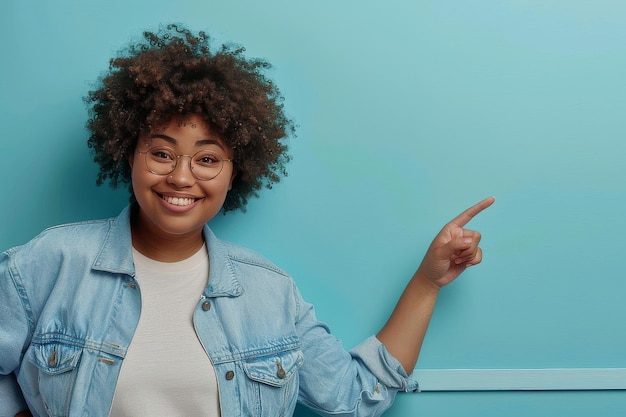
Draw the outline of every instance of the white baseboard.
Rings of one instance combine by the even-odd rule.
[[[475,391],[564,390],[626,390],[626,368],[554,368],[550,369],[416,369],[412,375],[419,383],[421,391]]]

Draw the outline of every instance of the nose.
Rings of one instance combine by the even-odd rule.
[[[177,155],[177,163],[174,169],[167,177],[167,181],[171,184],[176,186],[180,188],[191,186],[195,183],[195,178],[191,170],[190,163],[182,158],[187,157],[192,158],[187,155]]]

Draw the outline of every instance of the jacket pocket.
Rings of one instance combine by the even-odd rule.
[[[248,359],[242,363],[243,368],[251,386],[249,402],[252,408],[255,403],[257,408],[252,410],[255,416],[291,416],[295,407],[298,393],[298,371],[303,362],[303,356],[301,350],[293,350],[289,351],[278,352],[265,356]]]
[[[62,417],[68,414],[70,401],[82,352],[82,348],[58,342],[49,342],[51,343],[32,344],[27,354],[27,360],[37,368],[39,376],[39,390],[48,414],[55,417]]]

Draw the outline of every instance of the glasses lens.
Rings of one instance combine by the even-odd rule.
[[[146,158],[146,164],[148,168],[153,174],[164,175],[171,173],[175,168],[177,159],[176,155],[172,149],[165,147],[153,147],[145,154]]]
[[[154,174],[161,175],[166,175],[171,173],[175,170],[177,163],[179,157],[190,157],[190,168],[193,174],[198,180],[209,180],[214,178],[219,175],[223,167],[223,160],[221,156],[213,152],[204,150],[198,152],[192,156],[182,155],[177,155],[171,148],[165,147],[156,147],[149,149],[145,154],[147,169]]]
[[[191,158],[191,170],[196,178],[202,180],[209,180],[215,178],[221,171],[223,167],[223,159],[217,154],[210,151],[200,151]]]

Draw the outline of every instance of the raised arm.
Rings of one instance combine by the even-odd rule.
[[[440,289],[454,280],[468,267],[480,263],[482,259],[482,251],[478,245],[481,237],[480,233],[463,228],[471,219],[485,209],[493,204],[494,198],[490,197],[469,208],[443,227],[431,244],[417,270],[406,287],[389,319],[377,336],[391,354],[399,361],[409,375],[414,368],[429,324]]]

